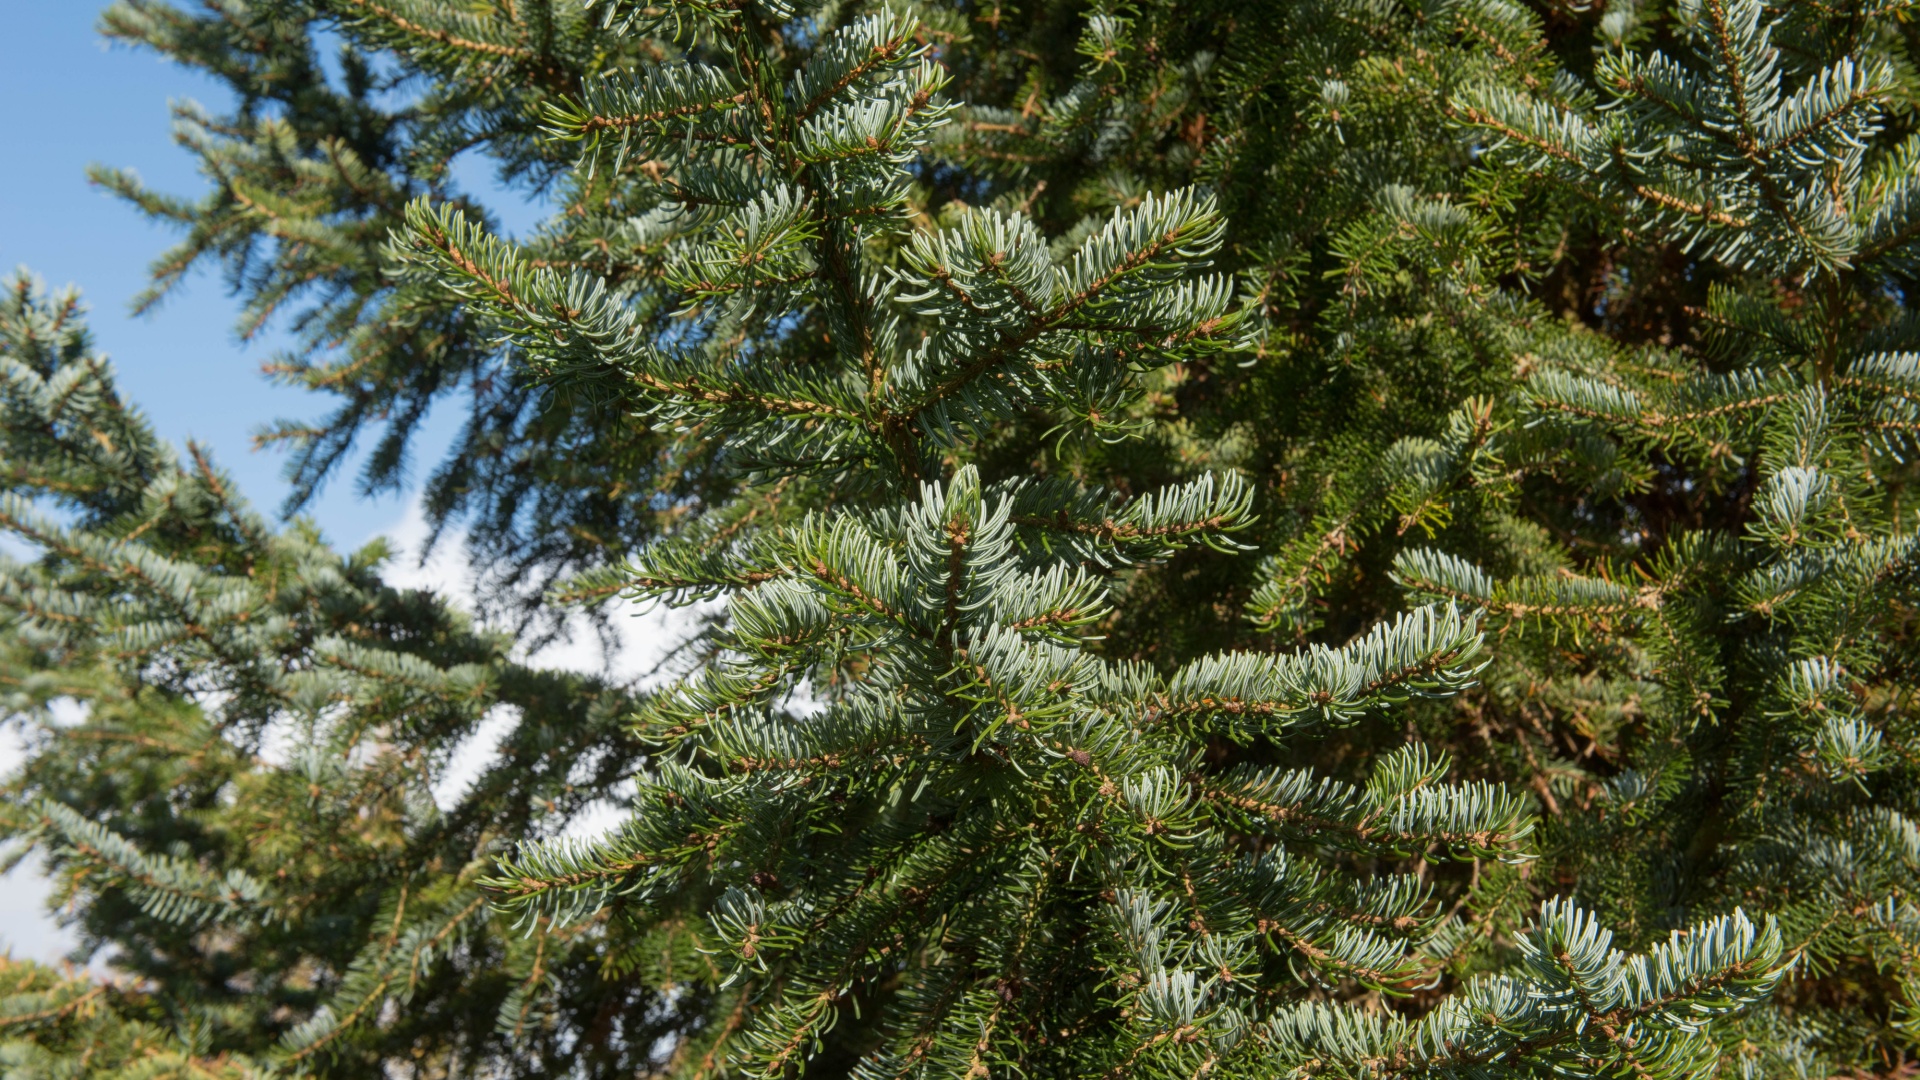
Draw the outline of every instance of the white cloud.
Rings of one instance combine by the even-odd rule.
[[[57,965],[78,943],[77,935],[59,925],[48,906],[51,883],[47,880],[43,859],[37,853],[25,859],[0,878],[0,948],[11,955]],[[27,759],[29,733],[22,725],[10,724],[0,728],[0,775],[10,774]],[[88,705],[70,698],[57,698],[48,705],[54,725],[71,726],[82,722],[88,714]]]
[[[48,906],[51,884],[46,877],[42,859],[36,854],[24,860],[0,878],[0,949],[13,956],[56,965],[77,943],[76,935],[58,925]],[[0,774],[10,774],[23,763],[26,753],[26,735],[18,725],[7,725],[0,733]]]
[[[555,641],[521,659],[541,666],[611,676],[622,681],[637,680],[643,685],[660,685],[671,677],[660,666],[697,626],[700,616],[718,608],[713,604],[674,609],[662,605],[649,607],[617,599],[611,609],[615,646],[610,653],[583,620],[575,624],[570,640]],[[415,499],[398,523],[383,532],[395,553],[383,572],[387,581],[398,587],[434,590],[469,611],[473,610],[476,585],[463,535],[445,534],[423,562],[420,554],[430,534],[421,504]]]
[[[613,602],[612,632],[615,638],[610,650],[584,621],[576,624],[571,639],[553,642],[521,658],[539,666],[607,676],[653,688],[672,679],[670,656],[697,629],[701,617],[717,609],[717,603],[678,609],[661,606],[647,607],[621,600]],[[386,580],[399,587],[431,589],[471,612],[477,583],[462,535],[444,534],[423,562],[421,553],[431,532],[417,499],[396,525],[384,532],[395,552],[385,571]],[[436,804],[447,810],[472,785],[519,721],[517,710],[497,708],[458,745],[432,786]],[[618,826],[624,813],[617,801],[631,794],[632,783],[628,782],[594,802],[569,822],[564,834],[578,839],[600,835]]]
[[[430,785],[434,803],[444,812],[454,808],[497,752],[500,745],[521,721],[521,711],[511,705],[499,705],[489,710],[480,723],[454,750],[441,772]]]

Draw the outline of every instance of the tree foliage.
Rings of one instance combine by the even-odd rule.
[[[1920,1001],[1920,732],[1912,723],[1920,344],[1907,303],[1915,261],[1914,25],[1902,4],[1859,9],[1740,0],[1530,7],[1503,0],[918,4],[218,0],[197,11],[122,0],[103,26],[229,82],[232,116],[183,109],[179,133],[211,180],[197,203],[96,176],[187,236],[155,266],[161,292],[200,261],[223,267],[252,327],[287,319],[300,343],[274,370],[341,401],[323,421],[274,427],[305,494],[378,424],[363,486],[397,483],[417,421],[438,402],[472,417],[424,494],[439,526],[467,528],[484,584],[479,615],[381,583],[382,547],[340,556],[309,522],[256,516],[201,451],[161,445],[88,345],[75,298],[17,280],[0,315],[0,522],[30,553],[0,564],[0,693],[36,740],[0,824],[49,858],[86,953],[112,957],[114,981],[10,961],[0,1057],[23,1075],[1448,1076],[1904,1075]],[[670,686],[542,669],[525,646],[614,595],[658,605],[718,604]],[[450,177],[472,148],[555,213],[520,237]],[[458,747],[504,718],[501,748],[465,791],[434,799]],[[583,835],[586,811],[612,800],[623,823]]]

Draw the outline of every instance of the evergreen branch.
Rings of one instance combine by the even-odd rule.
[[[1402,615],[1391,624],[1378,625],[1357,641],[1336,650],[1317,645],[1302,653],[1286,655],[1220,654],[1182,668],[1171,680],[1156,709],[1167,717],[1195,717],[1221,714],[1292,724],[1295,717],[1347,723],[1368,709],[1413,696],[1450,696],[1468,685],[1484,664],[1476,664],[1482,644],[1477,619],[1450,606],[1422,608]]]
[[[42,828],[55,839],[58,850],[128,889],[145,913],[164,921],[189,925],[246,917],[264,918],[272,912],[264,886],[237,868],[217,877],[179,856],[149,856],[106,826],[83,818],[68,805],[43,798],[37,808]]]

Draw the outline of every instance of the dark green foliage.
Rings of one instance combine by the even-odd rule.
[[[534,668],[508,635],[379,581],[380,550],[336,556],[310,527],[255,518],[196,451],[184,467],[119,399],[64,300],[17,285],[0,320],[2,523],[38,555],[0,568],[0,689],[38,741],[7,802],[9,831],[49,852],[86,941],[139,979],[106,987],[12,963],[0,1058],[22,1075],[1339,1076],[1904,1076],[1920,1002],[1913,453],[1920,424],[1912,13],[1724,0],[1533,9],[1501,0],[846,5],[224,0],[192,15],[145,1],[111,8],[106,28],[225,77],[242,107],[182,128],[214,185],[192,205],[103,178],[189,235],[157,268],[161,288],[200,258],[224,267],[253,320],[291,318],[304,344],[282,371],[345,402],[322,424],[285,426],[304,491],[373,423],[386,423],[363,484],[394,483],[409,433],[434,401],[470,402],[475,420],[426,485],[435,522],[468,526],[492,614],[553,619],[610,598],[726,605],[692,642],[686,677],[658,692]],[[446,177],[469,146],[557,213],[517,239]],[[494,763],[444,812],[426,794],[462,740],[505,708],[516,720]],[[611,833],[568,832],[603,797],[630,811]]]
[[[494,914],[476,885],[502,843],[568,817],[635,768],[643,748],[625,732],[626,692],[587,678],[524,668],[508,658],[510,639],[477,631],[435,597],[381,586],[379,544],[342,559],[304,522],[277,532],[244,505],[198,451],[183,465],[117,396],[107,365],[90,351],[74,296],[45,297],[23,279],[12,282],[0,313],[0,464],[7,478],[0,523],[45,553],[36,563],[0,562],[7,633],[0,641],[0,685],[9,713],[46,722],[58,701],[84,705],[84,719],[46,728],[41,752],[11,784],[7,828],[48,847],[62,899],[78,900],[76,925],[87,948],[111,946],[116,967],[135,981],[54,1007],[31,995],[72,996],[21,963],[9,967],[9,1008],[59,1032],[0,1050],[19,1075],[139,1067],[221,1076],[243,1064],[292,1066],[323,1052],[346,1073],[407,1057],[417,1045],[474,1057],[525,1054],[602,1070],[623,1065],[610,1047],[561,1047],[544,1028],[495,1034],[494,1019],[528,983],[557,979],[640,1031],[660,1023],[660,995],[602,982],[597,964],[551,955],[544,928],[530,936]],[[459,804],[440,811],[426,790],[455,744],[492,711],[506,709],[519,720]],[[259,757],[270,728],[291,748],[284,763]]]

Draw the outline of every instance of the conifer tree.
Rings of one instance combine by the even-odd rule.
[[[230,82],[236,114],[181,116],[213,187],[195,204],[96,175],[188,236],[155,266],[161,291],[201,259],[224,266],[253,326],[290,317],[302,344],[274,370],[345,402],[322,423],[277,426],[307,493],[384,417],[364,485],[394,483],[422,412],[463,393],[474,418],[426,486],[439,524],[468,523],[487,584],[479,618],[380,582],[383,547],[336,555],[311,523],[257,517],[202,451],[159,444],[88,344],[75,299],[17,280],[0,315],[0,523],[35,555],[0,565],[0,691],[37,746],[8,789],[6,829],[46,853],[87,948],[111,955],[118,981],[7,961],[0,1058],[21,1075],[1462,1076],[1903,1073],[1920,998],[1911,641],[1915,520],[1905,500],[1920,381],[1908,301],[1916,227],[1912,40],[1901,11],[1708,0],[1541,12],[1497,0],[1035,5],[219,0],[197,13],[123,0],[103,25]],[[532,666],[523,645],[614,594],[650,603],[720,602],[682,679],[659,691]],[[473,145],[558,212],[518,239],[450,179],[452,158]],[[445,811],[426,792],[487,715],[515,718],[495,762]],[[586,839],[566,833],[590,801],[620,799],[625,823]]]

